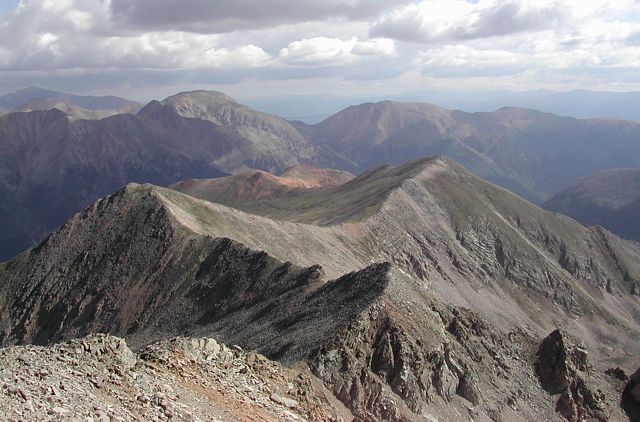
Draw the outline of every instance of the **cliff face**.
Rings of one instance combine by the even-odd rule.
[[[303,365],[361,420],[488,419],[529,420],[558,418],[555,401],[538,380],[535,367],[540,341],[559,324],[574,333],[591,353],[594,371],[604,372],[610,364],[629,366],[639,351],[635,340],[640,332],[638,286],[640,263],[638,245],[616,237],[601,229],[586,229],[570,219],[540,209],[506,191],[482,181],[451,160],[439,157],[379,168],[339,186],[287,193],[272,202],[270,198],[243,202],[240,210],[150,185],[129,185],[76,215],[41,244],[0,267],[1,343],[47,343],[102,331],[123,337],[136,347],[180,335],[216,337],[223,342],[255,350],[289,365]],[[614,419],[623,418],[617,384],[602,376],[596,383],[606,396],[598,399],[598,410]]]

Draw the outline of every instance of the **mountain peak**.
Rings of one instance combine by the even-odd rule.
[[[274,116],[267,115],[259,112],[239,103],[231,97],[221,92],[215,91],[198,90],[183,92],[169,97],[161,101],[161,104],[172,109],[182,117],[207,120],[219,125],[244,126],[248,125],[253,126],[256,120],[274,120],[279,119]]]
[[[191,91],[185,91],[168,97],[162,101],[162,104],[168,105],[172,105],[186,102],[195,103],[202,105],[209,104],[226,104],[230,103],[239,104],[237,101],[225,93],[217,91],[201,90],[195,90]]]
[[[160,102],[161,104],[170,108],[183,117],[207,120],[217,124],[226,125],[230,123],[229,118],[229,112],[224,110],[248,109],[238,103],[231,97],[221,92],[213,91],[198,90],[196,91],[183,92],[169,97]]]

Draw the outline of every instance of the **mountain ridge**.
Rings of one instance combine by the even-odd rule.
[[[640,123],[604,120],[578,120],[509,107],[492,113],[465,113],[430,105],[387,102],[350,107],[347,117],[339,113],[328,121],[337,125],[326,133],[327,122],[312,126],[287,122],[280,118],[252,110],[222,93],[198,91],[177,94],[164,100],[150,102],[135,115],[119,115],[97,121],[77,120],[53,113],[12,113],[0,119],[1,148],[6,159],[2,162],[0,186],[0,219],[8,229],[0,235],[0,259],[8,259],[36,242],[75,212],[99,197],[130,181],[149,182],[164,185],[191,178],[208,178],[216,174],[235,173],[257,169],[279,174],[289,167],[300,164],[337,168],[356,173],[387,162],[397,164],[421,156],[440,154],[451,156],[477,174],[538,204],[580,177],[602,168],[640,165],[637,137],[640,132]],[[42,215],[36,209],[39,199],[53,201],[53,219]],[[358,117],[363,107],[368,110],[363,118]],[[605,138],[612,147],[604,152]],[[59,145],[56,152],[45,144]],[[65,201],[57,199],[66,196],[75,197]]]
[[[110,109],[117,109],[138,104],[138,103],[116,96],[84,96],[66,93],[35,87],[29,87],[5,95],[0,98],[0,106],[11,109],[19,107],[32,100],[40,98],[49,98],[61,100],[68,102],[72,105],[78,106],[89,110]]]
[[[214,336],[221,341],[252,349],[289,364],[303,362],[358,418],[378,420],[418,420],[425,413],[446,420],[468,415],[470,405],[480,421],[499,414],[508,420],[555,419],[553,400],[534,379],[537,345],[554,327],[561,325],[585,342],[595,369],[585,383],[608,393],[597,405],[619,420],[621,416],[615,385],[601,373],[615,364],[630,369],[639,351],[635,339],[640,333],[640,245],[622,240],[600,228],[584,228],[570,218],[547,212],[505,190],[483,181],[449,158],[433,157],[396,166],[382,166],[341,185],[319,188],[320,195],[351,197],[377,189],[373,204],[334,221],[322,221],[312,213],[294,223],[300,192],[291,192],[291,218],[268,218],[152,185],[130,184],[77,214],[42,243],[0,267],[1,343],[29,342],[46,343],[100,331],[121,335],[133,344],[143,345],[180,334]],[[514,398],[518,411],[507,405],[506,393],[520,390],[527,400]]]
[[[129,105],[116,109],[96,109],[92,110],[71,104],[63,99],[47,97],[33,99],[11,111],[14,112],[22,112],[41,111],[53,109],[58,109],[74,119],[94,120],[98,120],[118,114],[131,113],[137,112],[140,106],[136,104]]]

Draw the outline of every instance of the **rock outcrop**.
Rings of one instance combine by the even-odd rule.
[[[640,405],[640,368],[634,374],[629,377],[629,381],[625,390],[625,394],[629,396],[628,397],[633,399],[636,403],[636,404]]]
[[[638,369],[630,376],[623,392],[622,399],[622,405],[627,415],[631,421],[640,420],[640,369]]]
[[[537,354],[536,370],[541,383],[545,390],[554,395],[559,394],[556,409],[568,420],[574,422],[589,420],[607,421],[604,404],[604,395],[601,391],[592,389],[589,385],[587,380],[591,369],[587,359],[588,355],[586,350],[573,342],[566,334],[559,330],[556,330],[543,340]]]

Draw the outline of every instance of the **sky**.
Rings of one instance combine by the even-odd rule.
[[[238,96],[317,95],[390,95],[424,89],[475,91],[504,89],[520,91],[535,89],[569,90],[578,89],[621,91],[640,90],[640,0],[302,0],[0,0],[0,94],[30,85],[83,94],[113,94],[139,100],[159,98],[187,89],[216,89]]]

